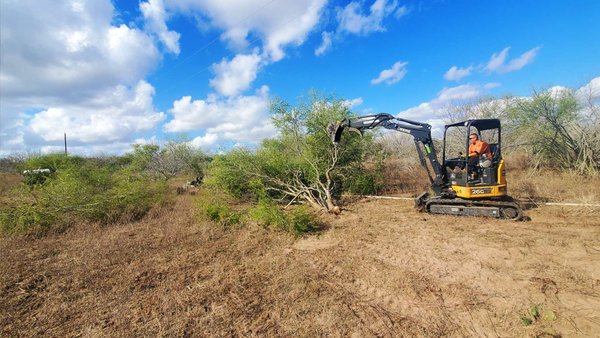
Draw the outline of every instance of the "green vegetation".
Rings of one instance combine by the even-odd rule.
[[[207,172],[207,184],[223,190],[235,197],[257,201],[262,198],[269,198],[287,204],[299,202],[307,204],[316,209],[327,210],[335,209],[335,200],[345,191],[373,193],[378,190],[378,181],[364,165],[365,161],[377,147],[370,136],[349,135],[338,145],[332,143],[327,127],[331,122],[340,121],[351,116],[351,112],[341,99],[325,98],[312,94],[307,101],[294,108],[284,101],[276,100],[271,107],[273,124],[279,132],[279,137],[263,141],[258,150],[237,149],[215,158]]]
[[[195,204],[198,217],[204,221],[209,221],[226,227],[236,225],[241,225],[252,223],[276,231],[281,231],[290,233],[297,236],[319,229],[317,218],[307,206],[295,206],[286,210],[277,205],[273,200],[266,198],[262,198],[256,203],[250,203],[236,204],[236,198],[214,189],[202,189],[195,197]]]
[[[600,172],[600,109],[591,101],[587,107],[580,105],[573,90],[562,90],[560,91],[547,91],[535,92],[531,99],[518,99],[509,111],[507,124],[512,130],[520,143],[530,149],[537,161],[537,165],[544,165],[564,169],[573,169],[580,173],[595,176]]]
[[[556,321],[557,317],[554,311],[545,308],[544,304],[536,304],[528,309],[526,313],[520,315],[520,320],[524,326],[529,326],[541,320],[548,321]]]
[[[202,220],[206,220],[217,223],[223,226],[232,226],[240,223],[241,219],[241,213],[231,209],[232,200],[223,194],[213,190],[205,189],[199,193],[195,199],[195,204],[197,209],[198,215]]]
[[[168,141],[162,148],[157,145],[151,144],[138,144],[134,145],[134,150],[131,156],[132,168],[141,171],[146,171],[152,174],[159,179],[168,180],[176,176],[177,174],[185,171],[196,177],[202,178],[204,175],[204,170],[210,158],[201,151],[194,148],[183,139],[182,141]]]
[[[86,158],[61,154],[37,155],[6,163],[23,173],[23,182],[3,196],[4,203],[0,203],[0,232],[4,234],[26,233],[41,234],[50,231],[61,231],[81,221],[95,222],[105,224],[137,220],[141,218],[152,208],[170,202],[167,180],[182,173],[200,180],[204,175],[204,169],[210,158],[186,142],[169,141],[164,146],[135,144],[132,153],[121,156]]]
[[[68,157],[59,153],[27,159],[22,165],[25,171],[40,168],[49,168],[53,173],[48,175],[26,175],[23,183],[12,191],[12,203],[0,206],[1,231],[6,234],[19,233],[42,233],[52,230],[61,231],[80,221],[92,221],[104,224],[139,219],[156,205],[167,201],[167,186],[164,182],[149,180],[142,174],[131,173],[128,168],[117,170],[108,166],[99,166],[93,161],[78,157]]]
[[[251,208],[248,212],[248,219],[264,227],[280,231],[288,232],[297,236],[309,232],[314,231],[318,229],[318,223],[313,213],[305,206],[297,206],[289,211],[284,210],[268,199],[261,199],[257,205]]]
[[[375,194],[383,190],[395,171],[386,170],[385,161],[390,158],[400,165],[406,156],[397,154],[399,149],[413,148],[412,139],[402,139],[396,145],[385,139],[375,143],[376,133],[369,133],[362,137],[353,133],[346,134],[339,144],[332,144],[328,124],[354,116],[343,100],[311,94],[295,107],[279,99],[271,104],[272,122],[278,132],[278,137],[265,140],[255,149],[235,149],[211,158],[185,141],[169,141],[163,145],[143,144],[134,145],[132,152],[121,156],[87,158],[57,154],[5,158],[0,164],[0,169],[14,176],[28,169],[21,184],[9,192],[8,184],[3,185],[0,203],[0,231],[5,234],[20,233],[42,233],[52,230],[62,231],[80,220],[104,224],[141,219],[151,208],[169,202],[167,181],[182,174],[205,183],[206,191],[201,191],[196,200],[199,215],[206,220],[228,226],[250,222],[272,229],[286,231],[297,235],[317,229],[317,222],[310,209],[338,212],[337,202],[343,193],[362,195]],[[582,100],[582,93],[562,89],[536,92],[529,98],[506,97],[502,99],[489,98],[471,105],[453,108],[458,112],[448,111],[452,120],[472,118],[495,117],[502,119],[505,155],[515,152],[526,153],[522,160],[524,166],[557,168],[591,176],[600,175],[600,111],[597,100]]]

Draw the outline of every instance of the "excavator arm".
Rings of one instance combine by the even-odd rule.
[[[431,126],[428,124],[395,117],[389,114],[381,113],[380,114],[368,115],[347,119],[335,124],[329,125],[329,129],[333,143],[339,143],[344,130],[357,131],[362,134],[364,130],[380,127],[406,133],[413,137],[421,165],[423,166],[427,173],[432,189],[436,195],[445,198],[455,198],[455,193],[448,184],[445,173],[437,158],[436,152],[431,135]],[[431,169],[426,164],[428,159]],[[422,195],[422,199],[427,197]]]

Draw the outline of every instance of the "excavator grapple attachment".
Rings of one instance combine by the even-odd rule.
[[[341,136],[344,130],[355,132],[362,136],[362,131],[356,128],[345,125],[345,120],[337,123],[333,123],[329,124],[327,128],[333,143],[337,144],[341,141]]]
[[[341,123],[337,122],[338,123],[332,123],[328,125],[328,131],[332,140],[332,142],[336,144],[340,142],[342,133],[344,129],[344,128]]]

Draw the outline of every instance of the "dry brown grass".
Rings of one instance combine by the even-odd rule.
[[[592,336],[600,331],[600,245],[600,221],[575,209],[540,206],[526,212],[533,220],[521,223],[474,218],[429,215],[416,213],[407,201],[361,200],[348,204],[341,216],[322,215],[329,228],[318,234],[298,239],[284,233],[271,232],[257,227],[221,227],[194,220],[190,195],[180,195],[170,208],[155,210],[140,222],[104,227],[84,223],[60,235],[51,235],[41,239],[21,238],[0,238],[0,336],[365,336],[538,336],[546,334],[569,336]],[[520,317],[539,304],[556,315],[538,319],[526,326]]]
[[[19,184],[21,183],[22,179],[22,175],[13,173],[4,173],[0,172],[0,206],[3,204],[9,204],[11,197],[11,190],[15,188]]]

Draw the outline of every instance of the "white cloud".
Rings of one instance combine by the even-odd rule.
[[[478,86],[469,84],[447,88],[442,89],[434,99],[428,102],[425,102],[400,112],[397,116],[408,119],[427,123],[431,125],[435,132],[439,132],[442,130],[445,123],[446,115],[446,108],[452,105],[469,100],[475,99],[481,96],[482,92]]]
[[[216,73],[216,77],[210,81],[210,85],[217,90],[220,94],[227,96],[237,95],[241,92],[247,89],[256,78],[261,61],[260,56],[255,53],[251,54],[238,54],[230,61],[223,60],[217,64],[213,64],[212,69]]]
[[[145,20],[147,28],[153,33],[157,35],[159,39],[170,52],[177,55],[180,51],[179,40],[180,34],[174,31],[170,31],[167,27],[165,20],[166,20],[166,12],[164,7],[163,0],[149,0],[148,2],[140,3],[140,10],[141,10]]]
[[[123,83],[133,84],[150,71],[159,59],[159,54],[150,38],[142,32],[124,25],[111,26],[113,8],[110,1],[90,1],[66,2],[25,0],[16,2],[7,2],[2,4],[2,19],[0,25],[2,44],[0,51],[0,81],[3,89],[1,94],[3,99],[44,97],[53,96],[57,97],[76,96],[93,92],[98,89]]]
[[[165,119],[165,113],[153,111],[152,98],[154,94],[154,87],[141,80],[135,87],[130,89],[123,86],[119,86],[113,90],[99,93],[94,97],[84,102],[60,106],[54,106],[33,115],[28,126],[28,131],[45,142],[59,141],[63,140],[63,132],[67,133],[70,140],[82,143],[108,143],[118,141],[133,140],[132,135],[139,132],[151,130]]]
[[[331,48],[332,42],[332,33],[330,32],[326,31],[322,32],[322,42],[320,46],[315,50],[315,55],[318,56],[322,55]]]
[[[346,100],[342,103],[345,105],[350,109],[362,105],[364,101],[362,97],[358,97],[350,100]]]
[[[212,133],[208,133],[203,136],[199,136],[193,139],[190,143],[192,146],[206,150],[211,148],[212,147],[217,144],[219,138],[217,134]]]
[[[507,47],[504,49],[499,53],[494,53],[487,64],[484,69],[490,72],[498,71],[503,65],[504,64],[508,54],[510,47]]]
[[[510,48],[511,47],[506,47],[499,53],[494,53],[484,68],[484,70],[489,72],[506,73],[522,69],[525,65],[532,63],[542,46],[538,46],[522,54],[518,57],[507,62],[506,62]]]
[[[384,82],[389,85],[393,84],[399,81],[406,75],[407,71],[406,66],[409,62],[404,62],[398,61],[390,69],[386,69],[380,72],[379,76],[375,79],[371,80],[371,84],[378,84]]]
[[[503,84],[496,82],[489,82],[491,83],[487,83],[484,85],[484,89],[489,90],[496,88],[501,86]]]
[[[459,68],[455,66],[453,66],[445,73],[444,77],[446,80],[453,81],[457,81],[465,77],[470,75],[473,68],[472,66],[465,68]]]
[[[170,0],[165,2],[166,9],[205,20],[211,26],[223,30],[221,38],[230,44],[232,48],[239,50],[249,45],[248,36],[252,33],[256,33],[263,41],[262,49],[265,54],[264,58],[276,62],[285,56],[284,47],[291,44],[299,45],[303,43],[307,35],[315,26],[318,22],[326,0],[307,0],[285,1],[241,0],[220,1],[216,0]]]
[[[180,132],[204,129],[206,133],[203,138],[196,141],[198,143],[207,142],[215,137],[221,140],[229,140],[245,142],[257,142],[267,137],[275,136],[275,130],[271,123],[269,112],[269,102],[268,87],[264,86],[253,96],[240,96],[225,98],[210,97],[205,100],[194,100],[188,95],[173,103],[173,108],[168,111],[174,118],[165,125],[165,130],[169,132]]]
[[[576,91],[576,95],[581,101],[585,102],[589,100],[595,101],[600,100],[600,77],[595,77],[597,78],[592,79],[589,83],[583,86]]]
[[[369,13],[363,14],[361,2],[351,2],[343,8],[338,10],[337,17],[339,24],[338,31],[361,35],[366,35],[373,32],[385,31],[383,24],[383,20],[390,15],[395,14],[397,18],[407,13],[406,7],[399,7],[397,1],[379,0],[375,0],[369,9]]]
[[[68,137],[68,153],[89,156],[107,155],[116,154],[114,155],[122,154],[126,152],[130,152],[133,150],[132,145],[138,143],[143,143],[145,142],[113,142],[105,144],[96,144],[74,145]],[[49,145],[41,146],[38,150],[43,154],[56,153],[60,153],[64,151],[64,144],[58,145]],[[156,144],[158,142],[147,141],[146,143]]]
[[[356,35],[365,36],[375,32],[381,32],[385,31],[384,20],[389,17],[392,16],[398,19],[410,12],[406,6],[399,6],[398,0],[375,0],[367,10],[363,9],[364,1],[355,1],[351,2],[345,6],[336,9],[337,26],[334,31],[326,31],[322,32],[322,40],[321,44],[315,51],[315,55],[319,56],[325,54],[332,46],[334,41],[343,39],[347,35],[351,34]]]
[[[111,0],[80,0],[76,1],[25,0],[2,2],[0,29],[1,44],[0,53],[0,98],[2,105],[0,112],[0,148],[17,151],[55,141],[57,132],[61,141],[63,130],[69,133],[73,142],[115,142],[133,137],[132,133],[150,128],[160,122],[165,114],[154,112],[152,105],[153,87],[141,81],[156,65],[160,59],[160,55],[151,37],[140,30],[124,25],[112,25],[115,13]]]
[[[450,102],[458,100],[462,100],[469,99],[479,96],[481,92],[478,86],[468,84],[460,86],[447,88],[445,88],[439,92],[436,100],[443,103]]]
[[[532,63],[537,54],[542,47],[536,47],[524,53],[517,58],[510,61],[502,71],[503,72],[509,72],[521,69],[528,64]]]

